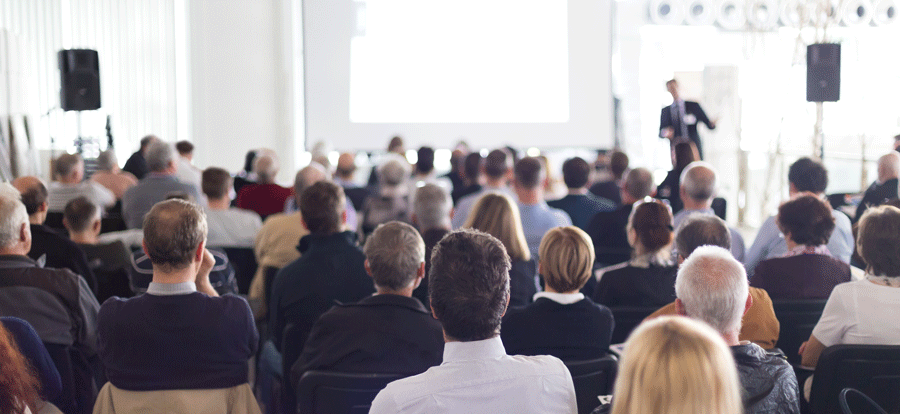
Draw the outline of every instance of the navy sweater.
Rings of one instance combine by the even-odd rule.
[[[552,355],[565,361],[594,359],[602,357],[608,352],[614,323],[611,311],[606,307],[595,303],[587,298],[575,303],[567,305],[560,304],[547,298],[540,298],[524,309],[510,310],[502,322],[501,331],[501,338],[509,355]]]

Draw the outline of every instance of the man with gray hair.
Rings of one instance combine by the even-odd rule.
[[[900,155],[895,150],[880,157],[878,161],[877,178],[865,192],[863,197],[858,206],[853,222],[857,223],[867,208],[883,204],[888,200],[898,198],[898,177],[900,177]]]
[[[426,184],[421,187],[417,188],[413,205],[412,222],[418,229],[425,243],[425,278],[417,289],[413,292],[413,296],[427,306],[428,302],[427,275],[430,269],[430,258],[432,249],[451,229],[451,220],[453,216],[452,198],[443,187],[435,184]]]
[[[117,200],[121,199],[126,190],[137,184],[137,179],[131,174],[120,169],[118,163],[114,150],[111,148],[100,153],[97,159],[97,169],[91,177],[90,180],[103,186],[111,191],[115,196]]]
[[[710,164],[702,161],[689,163],[682,173],[680,179],[680,198],[683,203],[683,209],[674,216],[674,226],[677,230],[680,225],[688,216],[697,215],[716,215],[712,208],[712,203],[717,191],[717,174]],[[731,240],[730,249],[735,258],[739,261],[743,262],[745,251],[744,239],[736,229],[729,228]]]
[[[655,194],[655,189],[651,172],[645,168],[635,168],[627,172],[620,192],[622,203],[620,207],[613,211],[599,212],[591,220],[587,228],[594,244],[596,257],[595,261],[604,266],[612,265],[628,261],[631,257],[631,249],[626,232],[627,223],[635,203]]]
[[[747,414],[779,412],[783,413],[799,413],[798,386],[793,369],[783,356],[777,353],[767,352],[756,344],[739,341],[742,315],[751,307],[752,299],[748,292],[748,283],[744,267],[727,250],[713,246],[703,246],[696,249],[684,262],[679,270],[675,283],[676,297],[675,306],[679,314],[703,321],[720,333],[733,352],[743,390],[742,397]]]
[[[407,224],[394,221],[379,226],[367,240],[364,248],[366,271],[374,281],[376,294],[351,304],[339,304],[324,314],[316,321],[304,346],[302,354],[292,368],[291,380],[294,390],[303,373],[311,370],[369,373],[389,373],[407,375],[415,375],[441,363],[443,348],[443,338],[441,326],[419,300],[410,296],[425,277],[425,244],[415,228]]]
[[[358,233],[363,241],[380,224],[392,221],[410,222],[410,207],[407,182],[410,174],[410,168],[408,164],[402,161],[394,159],[389,160],[377,168],[378,184],[377,193],[372,195],[365,201],[358,220]]]
[[[69,201],[79,197],[85,197],[94,204],[103,208],[112,207],[116,202],[116,197],[112,192],[103,186],[91,180],[84,180],[84,160],[79,154],[63,154],[58,157],[54,164],[54,174],[57,180],[51,182],[48,187],[49,196],[48,201],[48,210],[52,212],[61,213]]]
[[[269,216],[284,211],[286,203],[292,194],[291,189],[280,186],[275,181],[280,168],[278,158],[274,151],[265,150],[255,159],[253,170],[257,177],[257,183],[245,185],[237,195],[235,205],[239,208],[255,211],[264,220]]]
[[[155,204],[166,199],[166,195],[175,192],[187,193],[194,200],[203,200],[197,187],[193,185],[179,182],[175,176],[177,169],[175,161],[175,151],[171,144],[160,141],[154,141],[147,150],[147,163],[150,172],[135,186],[126,191],[122,199],[122,212],[127,228],[134,229],[141,228],[145,216]]]
[[[86,361],[96,356],[96,338],[98,303],[85,279],[67,269],[44,268],[26,255],[31,249],[32,238],[28,214],[17,189],[3,182],[0,186],[0,315],[17,317],[25,320],[32,325],[45,345],[71,349],[77,361]],[[92,374],[89,368],[67,366],[67,371],[79,379],[65,378],[60,400],[52,402],[63,404],[59,408],[65,412],[89,412],[95,397]],[[66,361],[54,361],[63,371],[62,363],[69,362],[68,356]]]

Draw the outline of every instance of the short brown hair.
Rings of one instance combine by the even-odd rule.
[[[342,227],[342,215],[345,210],[345,196],[342,188],[334,183],[326,181],[319,181],[306,188],[301,195],[299,208],[307,228],[311,234],[325,235],[340,232]]]
[[[55,160],[54,165],[54,173],[59,177],[63,177],[71,174],[74,169],[78,164],[84,162],[81,156],[77,154],[62,154]]]
[[[87,230],[95,221],[100,219],[100,212],[98,207],[84,196],[80,196],[68,202],[63,211],[64,219],[72,231],[79,232]]]
[[[900,209],[886,205],[867,209],[859,221],[859,231],[857,239],[857,250],[865,263],[867,272],[873,275],[895,277],[900,276]]]
[[[579,157],[575,157],[565,161],[562,166],[563,180],[568,189],[579,189],[587,185],[591,171],[591,166],[583,159]]]
[[[430,303],[436,318],[440,321],[447,336],[459,341],[476,341],[490,338],[498,335],[501,319],[508,305],[510,284],[509,280],[510,260],[501,242],[489,234],[469,229],[461,229],[448,234],[435,246],[432,254],[428,288]]]
[[[221,168],[215,167],[210,167],[203,171],[201,185],[203,193],[211,199],[220,199],[227,196],[232,185],[232,178],[229,172]]]
[[[514,170],[516,182],[522,187],[529,189],[540,187],[546,172],[543,163],[537,157],[525,157],[516,163]]]
[[[620,151],[614,151],[610,157],[610,169],[615,178],[620,179],[624,173],[628,168],[630,161],[628,155]]]
[[[178,141],[175,145],[177,152],[182,155],[188,154],[192,153],[195,147],[191,142],[184,140]]]
[[[411,225],[397,221],[392,221],[380,225],[367,237],[364,249],[373,280],[378,286],[396,291],[409,287],[416,277],[419,268],[425,261],[425,244],[418,231]]]
[[[799,245],[818,246],[827,243],[835,227],[835,221],[832,210],[827,202],[813,195],[803,195],[784,203],[778,209],[777,223],[782,233],[789,233],[792,240]]]
[[[154,205],[144,218],[143,225],[143,238],[146,252],[154,267],[160,267],[164,270],[176,270],[185,268],[193,261],[194,255],[200,244],[205,242],[208,230],[206,216],[201,207],[194,203],[178,199],[173,199],[160,202]]]
[[[668,206],[659,201],[656,200],[648,202],[643,202],[636,206],[632,213],[627,226],[635,230],[638,241],[645,250],[645,252],[655,252],[670,244],[673,239],[672,215]]]
[[[46,186],[40,180],[36,180],[35,184],[34,184],[21,193],[21,202],[25,205],[27,214],[29,215],[35,214],[43,203],[47,202],[49,194]]]
[[[540,244],[539,253],[541,268],[541,274],[547,286],[560,293],[565,293],[581,289],[591,276],[595,255],[592,239],[582,230],[573,226],[553,228],[545,234]]]
[[[491,151],[485,159],[483,164],[485,173],[487,176],[495,179],[501,178],[509,171],[511,155],[504,149],[497,149]]]

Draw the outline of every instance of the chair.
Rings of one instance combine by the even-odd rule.
[[[318,371],[307,371],[300,379],[297,386],[297,414],[367,414],[375,396],[391,382],[406,377],[399,374],[373,374],[345,373]]]
[[[712,202],[711,208],[714,212],[715,215],[724,220],[726,220],[727,204],[727,200],[721,197],[715,197]]]
[[[649,316],[659,308],[657,307],[614,307],[609,309],[613,312],[615,324],[611,339],[612,344],[624,343],[630,334],[645,318]]]
[[[841,391],[839,398],[840,405],[843,414],[854,414],[854,411],[857,413],[869,413],[886,414],[888,413],[869,397],[855,389],[850,388],[846,388]],[[856,407],[860,404],[864,406],[857,410],[851,409],[851,405]],[[860,403],[852,404],[849,402],[855,400],[862,402]],[[852,394],[855,398],[849,398]]]
[[[102,388],[96,400],[94,414],[139,413],[149,413],[153,412],[210,414],[219,413],[246,414],[261,414],[260,410],[250,386],[246,383],[231,388],[217,389],[139,391],[132,391],[119,389],[110,383],[106,383]]]
[[[841,414],[839,399],[842,390],[849,387],[864,393],[889,413],[900,413],[900,346],[876,345],[835,345],[825,349],[819,359],[814,376],[810,396],[810,407],[815,414]]]
[[[44,224],[48,227],[59,230],[66,231],[66,230],[63,224],[63,212],[48,212],[45,219]]]
[[[60,375],[62,387],[62,392],[56,399],[49,401],[67,413],[79,413],[83,414],[92,412],[96,390],[90,362],[78,351],[72,347],[73,346],[43,342]]]
[[[608,355],[600,359],[581,361],[566,361],[565,364],[571,374],[574,385],[579,414],[590,413],[598,404],[598,396],[611,394],[612,389],[618,369],[616,356]]]
[[[821,315],[827,300],[823,299],[813,300],[774,301],[773,306],[776,317],[780,324],[780,333],[776,346],[782,350],[791,364],[797,366],[801,362],[798,353],[801,344],[808,340]]]
[[[238,247],[224,247],[222,248],[236,272],[239,293],[246,295],[249,291],[250,284],[257,270],[258,264],[254,252],[252,248]]]

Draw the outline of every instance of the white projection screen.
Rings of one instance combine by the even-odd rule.
[[[613,143],[613,109],[611,87],[611,0],[304,0],[303,19],[306,132],[307,148],[319,141],[330,142],[335,149],[382,150],[392,135],[403,136],[409,149],[424,145],[451,147],[458,139],[466,139],[475,148],[489,148],[507,145],[544,148],[565,147],[611,147]]]

